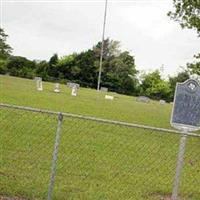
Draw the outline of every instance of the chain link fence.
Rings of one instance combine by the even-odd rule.
[[[66,113],[60,113],[36,109],[0,104],[0,135],[1,139],[0,180],[0,197],[19,197],[22,199],[37,199],[74,200],[76,199],[85,200],[170,200],[172,194],[179,150],[180,138],[183,136],[178,131],[108,120]],[[186,150],[184,156],[184,163],[180,178],[179,197],[182,200],[196,200],[200,199],[200,135],[187,133]]]

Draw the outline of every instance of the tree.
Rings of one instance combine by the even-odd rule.
[[[164,99],[167,101],[169,101],[170,87],[169,83],[161,78],[160,71],[158,70],[154,70],[156,71],[146,74],[143,75],[143,79],[141,85],[140,95],[144,95],[149,97],[153,99],[159,100],[160,99]]]
[[[170,17],[176,21],[178,21],[183,28],[195,29],[197,32],[198,36],[200,36],[200,0],[173,0],[175,11],[170,11],[168,14]],[[194,56],[197,60],[196,61],[192,63],[188,63],[187,66],[188,69],[191,74],[195,74],[200,75],[200,52],[198,55]]]
[[[10,74],[10,75],[24,77],[29,78],[33,78],[35,74],[35,67],[36,65],[34,61],[31,61],[24,57],[18,56],[10,56],[7,62],[6,66],[7,70]]]
[[[176,9],[172,12],[171,10],[168,14],[174,20],[179,22],[182,28],[183,28],[195,29],[200,37],[200,1],[198,0],[173,0],[174,8]]]
[[[173,76],[169,77],[169,83],[171,91],[169,97],[171,101],[173,100],[176,87],[176,84],[179,83],[185,82],[188,78],[189,80],[190,75],[189,77],[189,72],[185,70],[179,73],[175,76]]]
[[[83,86],[92,87],[96,87],[98,74],[98,67],[99,66],[95,65],[96,58],[97,59],[93,50],[89,49],[88,51],[82,52],[75,57],[75,66],[71,69],[74,71],[75,69],[76,74],[75,78],[81,82]]]
[[[75,63],[75,59],[77,55],[78,54],[75,53],[61,57],[58,61],[57,65],[57,69],[59,74],[59,78],[64,79],[70,80],[74,80],[78,73],[74,72],[77,70],[74,69],[73,71],[72,68],[76,65]]]
[[[135,61],[134,57],[129,54],[130,53],[126,51],[121,53],[120,54],[120,55],[115,57],[112,59],[108,61],[104,61],[104,68],[102,74],[102,85],[109,87],[112,90],[120,93],[129,94],[135,94],[136,91],[137,81],[135,77],[137,73],[136,67],[135,65]]]
[[[187,67],[191,74],[196,74],[200,76],[200,52],[199,54],[194,56],[196,59],[193,63],[189,63],[188,62]]]
[[[39,61],[41,62],[37,62],[36,65],[36,75],[42,77],[43,80],[48,80],[49,78],[48,73],[47,75],[47,71],[49,67],[49,63],[46,61]]]
[[[9,57],[12,52],[12,48],[6,43],[6,38],[7,40],[8,34],[7,36],[2,28],[0,28],[0,59],[5,59]]]
[[[120,48],[120,43],[119,41],[111,40],[108,38],[104,40],[103,55],[103,60],[106,60],[111,59],[116,56],[118,56],[121,52],[119,48]],[[96,58],[98,58],[99,60],[100,57],[102,42],[98,42],[93,48],[93,50],[95,54]]]
[[[55,54],[50,58],[48,65],[49,64],[47,69],[47,73],[49,77],[51,77],[58,78],[59,72],[58,74],[57,66],[58,60],[58,56],[59,55]]]

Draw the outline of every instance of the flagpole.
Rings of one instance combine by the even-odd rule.
[[[100,60],[99,71],[98,78],[97,91],[101,90],[100,89],[101,80],[102,66],[103,58],[104,48],[104,44],[105,30],[106,24],[107,10],[108,0],[105,0],[105,4],[104,19],[103,26],[102,41],[101,47]]]

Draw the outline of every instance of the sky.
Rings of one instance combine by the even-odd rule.
[[[9,36],[8,42],[14,49],[13,54],[16,55],[24,56],[30,59],[43,60],[48,60],[56,52],[60,57],[75,52],[80,52],[93,47],[102,37],[102,31],[104,11],[105,0],[17,0],[1,0],[1,11],[0,18],[1,26]],[[186,66],[186,63],[194,61],[193,55],[200,51],[200,40],[194,30],[182,29],[178,23],[173,21],[167,16],[167,12],[173,9],[172,0],[108,0],[108,9],[106,25],[105,37],[120,41],[122,50],[128,50],[135,58],[136,66],[138,70],[142,70],[151,71],[163,67],[163,76],[173,75],[180,71],[180,66]]]

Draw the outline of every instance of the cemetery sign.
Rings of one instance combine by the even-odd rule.
[[[171,125],[176,128],[181,130],[186,129],[190,131],[192,131],[200,129],[200,86],[199,84],[196,80],[190,79],[182,83],[178,83],[176,87],[176,90],[174,100],[173,110],[171,120]]]

